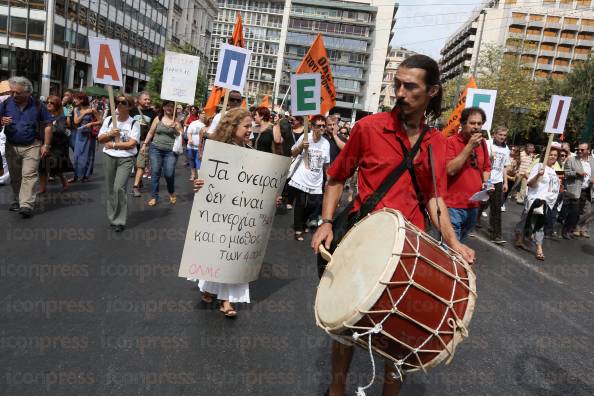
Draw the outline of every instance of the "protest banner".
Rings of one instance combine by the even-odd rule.
[[[460,118],[461,114],[465,107],[466,100],[467,94],[469,88],[477,88],[477,86],[474,77],[471,76],[467,85],[461,95],[457,104],[445,125],[442,131],[442,134],[447,137],[457,133],[460,126]]]
[[[486,121],[483,125],[483,129],[490,133],[492,126],[493,118],[495,107],[497,92],[496,90],[489,90],[472,88],[468,88],[466,97],[465,108],[472,107],[479,107],[485,111],[487,117]]]
[[[320,73],[321,77],[321,110],[320,114],[325,115],[336,106],[336,91],[333,80],[330,62],[323,41],[322,35],[318,34],[296,71],[297,74],[316,73]]]
[[[194,278],[222,283],[245,283],[257,279],[266,250],[276,208],[276,197],[282,193],[288,171],[289,158],[227,144],[208,139],[206,143],[200,173],[205,182],[204,187],[195,195],[178,275],[181,277]]]
[[[162,80],[160,98],[166,100],[194,105],[196,86],[200,61],[200,57],[170,51],[166,51],[165,55]]]
[[[545,154],[541,159],[545,164],[548,158],[555,134],[564,134],[565,126],[572,98],[572,97],[553,95],[551,98],[551,103],[545,125],[544,132],[550,134],[545,152]]]
[[[223,107],[221,111],[221,118],[226,110],[228,100],[229,92],[233,90],[243,92],[246,80],[248,67],[250,62],[251,52],[243,48],[227,44],[223,44],[220,49],[217,68],[214,85],[225,89]]]
[[[96,37],[89,37],[89,50],[91,59],[93,78],[95,83],[105,84],[109,96],[110,112],[115,113],[115,103],[112,85],[123,87],[123,78],[121,65],[120,44],[119,40]],[[117,129],[117,117],[112,117],[113,126]]]

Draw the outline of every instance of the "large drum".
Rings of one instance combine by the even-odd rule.
[[[372,350],[395,364],[398,370],[404,372],[428,369],[453,356],[457,345],[467,336],[467,329],[473,313],[476,299],[475,276],[471,268],[462,258],[443,249],[435,240],[406,220],[400,212],[390,209],[383,209],[368,216],[356,224],[345,236],[332,255],[318,287],[315,305],[316,324],[330,334]]]

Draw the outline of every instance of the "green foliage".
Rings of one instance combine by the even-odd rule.
[[[543,132],[552,94],[573,97],[565,131],[565,140],[573,144],[580,140],[586,121],[588,108],[592,98],[594,83],[594,61],[591,57],[580,65],[572,67],[572,72],[566,75],[564,79],[533,79],[531,69],[524,68],[517,57],[505,55],[502,47],[488,44],[481,49],[476,78],[478,89],[497,89],[497,97],[493,128],[505,124],[510,130],[510,142],[517,144],[528,141],[545,145],[547,137]],[[444,99],[443,104],[446,109],[442,115],[444,121],[448,119],[462,91],[468,82],[468,75],[458,79],[453,79],[444,84]]]
[[[165,53],[163,52],[154,58],[151,66],[150,75],[150,79],[147,85],[147,89],[150,93],[153,102],[159,104],[161,103],[160,95]],[[194,104],[200,106],[204,105],[208,86],[208,79],[205,73],[199,73],[196,84],[195,100]],[[171,47],[167,50],[193,55],[194,55],[191,47],[189,45],[182,47]],[[206,61],[205,59],[201,59],[201,62]]]

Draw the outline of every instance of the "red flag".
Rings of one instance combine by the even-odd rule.
[[[318,34],[296,71],[297,74],[310,73],[321,73],[321,114],[326,115],[336,104],[336,90],[334,84],[329,60],[323,41],[322,35]]]
[[[243,28],[242,19],[240,14],[238,10],[237,15],[237,21],[234,28],[230,44],[236,46],[240,47],[245,48],[245,42],[243,36]]]
[[[219,87],[213,86],[211,93],[203,109],[209,118],[210,117],[215,116],[217,108],[224,94],[224,89]]]

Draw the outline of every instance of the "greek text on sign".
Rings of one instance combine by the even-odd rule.
[[[200,57],[168,51],[166,51],[165,56],[161,89],[160,95],[161,99],[190,104],[194,104],[197,77],[200,61]]]
[[[205,181],[204,187],[195,195],[179,271],[179,276],[223,283],[246,283],[258,278],[272,226],[276,205],[276,197],[282,193],[288,171],[289,158],[227,144],[208,139],[205,148],[200,175]]]
[[[219,58],[214,84],[216,86],[222,87],[227,89],[242,92],[246,81],[247,71],[250,62],[251,52],[243,48],[234,46],[227,44],[223,44],[220,49]]]
[[[491,131],[497,94],[497,90],[489,90],[481,89],[469,88],[467,92],[465,108],[472,107],[479,107],[485,111],[487,117],[486,121],[483,125],[483,130]]]
[[[120,44],[119,40],[95,37],[89,37],[89,49],[91,60],[93,75],[93,79],[95,83],[117,86],[123,86],[120,50]]]
[[[568,115],[572,97],[553,95],[551,99],[551,104],[545,125],[544,132],[548,133],[559,134],[563,134],[564,132],[566,122]]]
[[[313,115],[321,114],[321,75],[318,73],[309,73],[305,74],[291,74],[291,113],[296,116]]]

